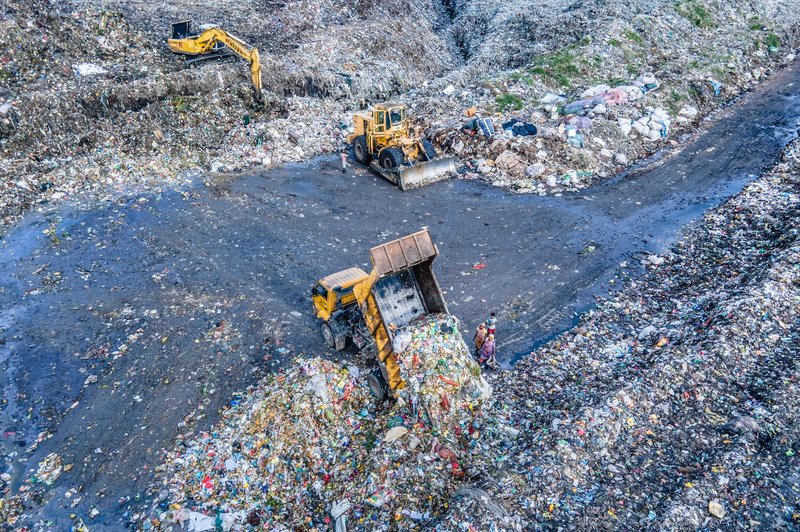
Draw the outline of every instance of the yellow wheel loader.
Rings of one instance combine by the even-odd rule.
[[[455,171],[455,160],[451,158],[437,158],[437,154],[433,146],[429,141],[420,139],[411,132],[410,122],[406,115],[406,106],[402,104],[385,103],[374,105],[371,109],[354,114],[354,132],[347,137],[347,142],[352,145],[355,159],[362,164],[367,165],[377,173],[398,186],[403,190],[425,185],[444,178],[450,173]]]
[[[397,329],[406,325],[419,316],[430,313],[447,313],[448,309],[432,268],[432,262],[438,255],[438,249],[426,229],[370,249],[373,268],[369,274],[358,268],[352,268],[327,276],[316,283],[311,293],[314,316],[319,320],[322,338],[329,347],[340,351],[345,348],[349,339],[367,356],[376,357],[380,370],[369,377],[369,385],[380,400],[405,386],[393,349],[394,334]]]
[[[250,63],[251,76],[256,102],[263,102],[262,89],[261,64],[258,49],[251,46],[242,40],[223,30],[212,25],[202,25],[200,34],[192,33],[190,20],[172,24],[172,37],[166,41],[172,53],[188,56],[185,62],[186,67],[193,67],[201,62],[224,59],[231,56],[231,51],[246,60]]]

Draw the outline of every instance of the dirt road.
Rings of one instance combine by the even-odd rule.
[[[435,268],[452,312],[470,329],[493,309],[499,310],[500,357],[505,364],[572,324],[576,313],[589,307],[615,276],[635,274],[642,256],[662,250],[678,237],[681,227],[741,188],[748,179],[770,166],[800,125],[800,68],[796,63],[727,111],[679,154],[586,191],[582,196],[550,197],[512,195],[482,184],[456,180],[405,193],[360,170],[343,175],[331,159],[316,160],[303,166],[235,178],[211,178],[191,189],[125,199],[89,210],[64,207],[26,217],[2,243],[0,259],[0,359],[4,400],[0,424],[0,442],[13,472],[11,486],[16,491],[44,456],[57,451],[64,464],[72,464],[30,513],[35,518],[52,519],[54,528],[68,527],[70,513],[81,515],[92,528],[117,528],[149,501],[145,492],[164,447],[173,446],[176,436],[210,428],[220,407],[259,376],[294,356],[325,351],[309,311],[308,292],[317,278],[343,267],[366,264],[368,247],[427,225],[439,244],[441,256]],[[48,433],[30,454],[40,430]],[[81,492],[66,499],[65,492],[80,487]],[[92,507],[101,513],[89,520]]]

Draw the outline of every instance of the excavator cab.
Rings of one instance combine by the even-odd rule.
[[[408,125],[405,120],[405,107],[400,106],[390,108],[386,112],[386,120],[387,130],[406,132],[408,129]]]
[[[181,21],[183,22],[173,23],[172,26],[172,39],[181,39],[192,36],[194,35],[191,32],[191,21]]]

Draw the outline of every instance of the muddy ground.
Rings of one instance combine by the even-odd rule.
[[[262,374],[298,355],[325,352],[309,312],[308,292],[316,279],[337,269],[366,263],[371,245],[429,226],[442,252],[435,268],[452,312],[468,324],[478,323],[492,308],[500,311],[500,356],[506,365],[572,323],[616,277],[636,274],[640,257],[660,251],[706,209],[739,190],[745,182],[773,164],[783,146],[796,135],[800,119],[800,66],[794,64],[724,113],[680,153],[570,197],[517,196],[478,182],[452,181],[405,193],[356,168],[343,175],[329,157],[274,172],[236,177],[211,177],[184,190],[124,198],[89,211],[66,206],[28,216],[2,242],[0,269],[4,406],[0,441],[13,470],[11,485],[16,492],[43,457],[56,450],[72,468],[30,508],[31,523],[41,518],[65,529],[71,512],[82,516],[93,529],[118,528],[148,502],[145,492],[164,448],[172,445],[177,435],[207,429],[216,421],[219,408]],[[79,494],[68,500],[62,496],[68,489]],[[100,515],[88,519],[93,507]]]

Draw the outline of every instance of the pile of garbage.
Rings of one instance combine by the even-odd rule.
[[[524,192],[548,194],[578,189],[611,175],[653,151],[677,143],[676,132],[691,131],[701,119],[793,58],[800,16],[793,5],[736,1],[711,7],[703,0],[638,4],[620,0],[604,3],[602,19],[588,3],[565,10],[548,3],[518,0],[501,5],[485,0],[467,0],[446,5],[417,0],[356,3],[291,1],[243,6],[229,1],[133,5],[126,0],[56,5],[46,0],[11,0],[0,25],[0,160],[0,171],[10,177],[0,182],[0,217],[7,226],[34,204],[63,199],[107,199],[136,190],[181,185],[194,179],[197,170],[227,172],[277,165],[342,150],[351,112],[375,102],[396,99],[412,104],[412,114],[438,147],[461,158],[460,174]],[[239,62],[207,65],[188,72],[181,61],[164,50],[165,20],[185,20],[190,13],[196,24],[217,23],[261,49],[267,106],[255,107],[246,66]],[[405,31],[385,31],[386,19]],[[646,98],[638,99],[639,83],[648,91]],[[607,90],[596,93],[598,79]]]
[[[546,195],[584,188],[663,148],[674,148],[706,118],[732,98],[764,80],[775,69],[794,61],[798,40],[799,14],[773,3],[754,5],[742,2],[713,5],[703,1],[650,3],[606,2],[600,19],[593,5],[572,6],[563,12],[548,3],[515,2],[499,7],[484,0],[474,0],[457,13],[452,31],[462,37],[471,54],[468,61],[412,96],[429,134],[449,153],[460,157],[462,177],[484,180],[522,192]],[[477,117],[493,121],[496,134],[490,135],[472,125]],[[583,38],[570,39],[570,29]]]
[[[286,523],[295,518],[302,525],[310,516],[327,515],[319,495],[327,484],[339,485],[357,471],[363,457],[357,444],[374,443],[377,438],[374,415],[366,389],[356,385],[354,373],[325,360],[311,359],[298,365],[285,374],[274,377],[244,400],[236,397],[224,414],[220,428],[182,446],[167,454],[167,463],[175,470],[167,485],[170,508],[169,519],[178,522],[190,521],[195,530],[212,530],[217,513],[224,522]],[[208,510],[208,517],[197,511]],[[301,515],[297,514],[299,508],[306,508]]]
[[[395,354],[405,386],[398,393],[401,404],[408,404],[413,412],[417,413],[418,418],[425,421],[438,433],[444,437],[465,432],[472,434],[476,429],[472,424],[471,416],[464,416],[465,411],[472,410],[490,397],[492,390],[483,377],[476,359],[471,354],[458,329],[458,321],[455,316],[431,314],[421,316],[397,332],[393,344]]]
[[[604,84],[589,87],[574,100],[548,91],[534,105],[536,109],[529,115],[519,112],[511,113],[503,124],[495,124],[493,135],[481,130],[455,126],[433,129],[431,133],[438,143],[463,159],[468,174],[476,172],[500,186],[512,185],[516,190],[543,194],[585,187],[601,177],[609,176],[629,163],[628,149],[638,143],[667,140],[673,120],[665,109],[647,104],[654,99],[651,93],[659,88],[659,82],[652,74],[646,73],[628,84],[614,87]],[[697,117],[696,109],[691,118]]]
[[[343,149],[342,125],[348,124],[353,106],[399,94],[451,65],[448,50],[421,12],[423,3],[403,0],[355,7],[330,0],[246,6],[216,2],[173,3],[168,6],[135,4],[122,0],[55,5],[47,0],[10,0],[0,22],[0,120],[0,171],[10,177],[0,182],[0,217],[7,226],[33,205],[54,200],[104,200],[143,189],[184,185],[196,175],[196,170],[231,172],[257,167],[270,167]],[[217,23],[260,49],[266,106],[255,105],[247,66],[240,61],[207,64],[186,70],[181,59],[164,50],[169,21],[186,20],[188,13],[197,18],[194,25]],[[383,37],[385,19],[415,19],[388,44]]]
[[[723,97],[720,93],[721,84],[713,79],[693,81],[688,87],[685,80],[677,79],[667,84],[648,71],[615,86],[605,83],[582,89],[580,80],[575,81],[578,92],[571,97],[566,93],[555,92],[543,82],[526,85],[516,100],[516,106],[506,110],[497,104],[504,94],[500,88],[478,90],[473,87],[447,99],[448,105],[427,98],[416,102],[428,134],[446,152],[459,157],[463,177],[487,179],[497,186],[509,187],[517,191],[545,195],[583,188],[615,174],[629,165],[663,148],[677,146],[682,133],[694,131],[705,117],[724,104],[727,99],[766,76],[751,78],[749,84],[734,85]],[[475,126],[477,114],[482,121],[492,121],[491,134]],[[449,105],[465,111],[460,117],[447,114],[442,107]],[[520,82],[498,82],[516,88]],[[790,61],[795,57],[790,53],[781,60]],[[683,96],[684,91],[693,94],[694,98]]]
[[[643,257],[643,266],[651,271],[643,279],[629,280],[622,291],[586,315],[577,327],[522,359],[513,370],[493,380],[498,402],[512,405],[514,424],[523,430],[513,451],[514,459],[486,490],[491,498],[511,501],[512,513],[537,524],[597,528],[696,530],[702,528],[795,528],[800,525],[797,410],[800,394],[797,381],[800,313],[800,221],[796,215],[800,202],[800,144],[795,143],[777,168],[728,203],[710,212],[685,240],[663,254]]]
[[[427,522],[445,512],[451,495],[466,476],[475,471],[494,450],[508,447],[509,438],[517,435],[506,419],[486,419],[481,408],[491,392],[458,332],[456,319],[450,316],[425,317],[401,331],[408,339],[400,360],[406,385],[398,400],[384,405],[375,401],[358,369],[317,358],[296,361],[287,371],[271,376],[245,395],[235,397],[218,427],[191,440],[183,441],[166,453],[163,467],[158,468],[164,483],[155,488],[157,507],[141,522],[144,529],[165,529],[177,522],[197,531],[244,526],[338,530],[345,525],[361,529],[385,529],[390,522],[409,529]]]

